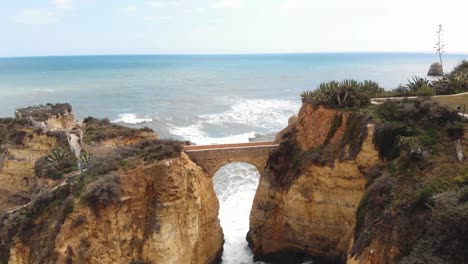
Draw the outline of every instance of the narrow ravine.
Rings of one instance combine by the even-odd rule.
[[[213,179],[215,191],[218,197],[220,204],[219,216],[224,235],[225,242],[222,260],[222,264],[249,264],[253,263],[253,255],[249,247],[245,238],[249,228],[249,216],[256,190],[258,186],[259,178],[259,172],[254,166],[244,163],[231,163],[221,168],[215,175]]]

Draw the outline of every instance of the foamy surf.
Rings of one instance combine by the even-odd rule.
[[[198,145],[222,144],[235,143],[244,143],[248,142],[255,137],[255,132],[251,132],[243,133],[235,135],[231,135],[223,137],[210,137],[203,129],[202,121],[195,124],[186,126],[176,126],[169,123],[169,130],[170,134],[177,136],[183,139],[194,143]]]
[[[226,102],[232,106],[226,112],[203,115],[198,116],[203,119],[208,123],[212,124],[233,123],[249,125],[271,130],[279,130],[285,126],[290,116],[294,115],[299,109],[301,105],[297,100],[293,101],[289,100],[269,99],[247,99],[236,97],[225,98]]]
[[[289,117],[296,114],[301,105],[296,101],[273,99],[247,99],[239,97],[225,97],[220,99],[228,105],[228,109],[223,112],[199,115],[194,124],[184,125],[180,125],[168,124],[170,134],[192,142],[196,144],[213,144],[242,143],[249,142],[256,138],[257,134],[272,135],[287,126]],[[220,130],[227,136],[219,137],[213,136],[210,132],[216,130]]]
[[[245,163],[232,163],[221,168],[213,177],[214,187],[220,203],[219,216],[224,235],[225,242],[223,250],[222,261],[223,264],[248,264],[253,263],[253,254],[249,248],[245,237],[249,228],[249,216],[259,179],[259,174],[256,168]]]
[[[136,114],[121,114],[120,113],[119,118],[116,119],[111,121],[111,122],[116,123],[135,124],[145,123],[152,122],[152,119],[150,118],[137,118]]]

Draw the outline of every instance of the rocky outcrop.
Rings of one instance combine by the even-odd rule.
[[[35,195],[39,194],[45,188],[54,186],[55,182],[49,179],[36,177],[35,172],[35,162],[51,153],[51,151],[57,148],[69,148],[69,139],[66,132],[76,127],[72,107],[68,104],[48,104],[18,109],[15,112],[15,118],[0,118],[0,183],[0,210],[9,210],[27,203]]]
[[[50,153],[50,151],[58,145],[56,137],[45,134],[36,134],[30,129],[26,128],[21,131],[27,131],[29,136],[22,139],[22,144],[18,145],[12,144],[4,144],[0,150],[0,178],[0,210],[7,210],[23,204],[29,202],[31,194],[33,193],[41,180],[36,178],[34,172],[35,162],[42,157]]]
[[[219,204],[213,188],[212,179],[183,153],[181,143],[169,141],[162,142],[157,139],[157,135],[149,129],[134,130],[91,118],[83,125],[72,123],[73,114],[67,104],[33,107],[17,110],[15,119],[0,119],[0,205],[3,213],[0,218],[0,263],[201,263],[220,263],[223,246],[223,236],[218,217]],[[81,175],[76,168],[58,177],[50,177],[50,164],[55,164],[51,153],[61,153],[69,147],[77,157],[83,148],[91,158],[89,166]],[[83,135],[91,140],[92,144],[86,144]],[[44,169],[38,170],[38,161],[41,165]]]
[[[131,169],[120,173],[121,197],[119,201],[101,209],[97,213],[84,203],[74,202],[73,211],[64,220],[58,231],[49,243],[49,255],[42,259],[37,259],[33,242],[26,244],[17,238],[10,251],[10,263],[169,263],[219,263],[223,244],[223,236],[217,215],[219,206],[210,178],[184,154],[179,158],[165,160]],[[34,234],[40,237],[51,232],[42,230],[40,234]]]
[[[427,74],[429,76],[443,76],[443,70],[442,65],[438,62],[434,62],[430,67],[430,68]]]
[[[367,119],[348,113],[304,104],[299,113],[297,120],[289,126],[283,136],[278,150],[271,154],[269,162],[260,180],[250,216],[250,229],[247,237],[256,259],[269,261],[273,263],[295,263],[305,255],[313,256],[325,262],[344,262],[352,240],[357,208],[365,190],[366,177],[379,162],[379,156],[374,148],[373,139],[373,125],[367,123]]]
[[[15,117],[18,119],[27,119],[32,121],[35,127],[38,127],[46,131],[65,130],[70,129],[76,126],[73,113],[72,108],[70,104],[65,103],[63,104],[48,104],[44,105],[32,106],[25,108],[17,109],[15,112]]]

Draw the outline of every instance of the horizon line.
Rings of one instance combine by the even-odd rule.
[[[33,58],[56,57],[87,57],[110,56],[231,56],[254,55],[295,55],[318,54],[432,54],[436,55],[436,52],[422,51],[319,51],[317,52],[264,52],[228,53],[161,53],[140,53],[100,54],[74,54],[46,55],[38,55],[16,56],[0,56],[0,59],[21,58]],[[468,52],[460,52],[457,51],[453,52],[444,53],[447,55],[468,55]]]

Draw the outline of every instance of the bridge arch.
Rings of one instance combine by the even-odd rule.
[[[277,147],[277,144],[273,142],[254,142],[250,143],[230,144],[217,145],[187,146],[184,148],[189,157],[209,174],[211,178],[223,166],[231,163],[240,162],[251,164],[259,171],[260,175],[263,175],[270,152]]]

